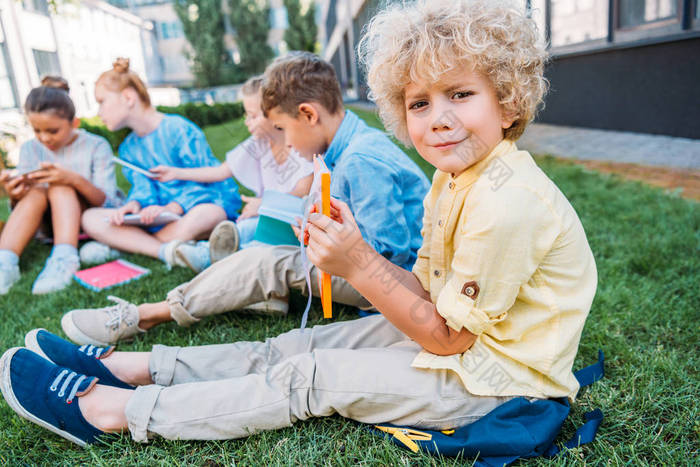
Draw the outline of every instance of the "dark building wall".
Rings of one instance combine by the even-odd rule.
[[[539,115],[537,121],[554,124],[667,135],[700,139],[700,37],[673,42],[616,50],[593,52],[589,54],[557,58],[552,61],[545,72],[551,84],[550,92],[546,99],[546,107]]]

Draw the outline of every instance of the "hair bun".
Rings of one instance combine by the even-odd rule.
[[[58,89],[64,90],[66,92],[70,92],[70,88],[67,81],[63,78],[58,76],[45,76],[41,81],[41,86]]]
[[[113,70],[119,73],[127,73],[129,70],[129,66],[130,62],[128,58],[118,57],[113,63]]]

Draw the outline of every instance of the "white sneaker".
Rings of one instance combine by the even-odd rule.
[[[81,262],[87,264],[94,264],[103,263],[117,258],[122,254],[117,250],[112,248],[105,244],[95,241],[89,241],[80,248],[79,254]]]
[[[113,301],[114,305],[93,309],[78,309],[67,312],[61,319],[61,325],[66,335],[74,342],[81,345],[94,345],[104,347],[115,344],[119,341],[128,340],[146,331],[138,327],[139,317],[137,306],[117,297],[108,296],[108,300]]]
[[[187,263],[185,263],[183,259],[178,256],[176,252],[179,246],[185,242],[178,240],[173,240],[166,243],[164,249],[164,259],[168,269],[172,268],[174,266],[184,267],[188,267]]]
[[[234,222],[226,220],[219,223],[213,230],[209,238],[209,253],[212,264],[234,253],[239,249],[240,237],[238,229]]]
[[[288,300],[285,300],[276,298],[272,298],[268,300],[248,305],[243,308],[246,310],[267,315],[277,315],[286,316],[288,312],[289,308]]]
[[[0,264],[0,295],[4,295],[7,294],[11,287],[19,280],[20,276],[20,271],[18,265],[4,265]]]
[[[32,293],[36,295],[49,293],[61,290],[67,287],[73,281],[73,276],[78,270],[80,266],[80,262],[77,255],[58,257],[52,256],[47,259],[45,266],[35,281],[32,288]]]
[[[178,260],[183,262],[192,270],[196,273],[199,273],[211,265],[209,246],[208,242],[199,242],[195,244],[181,243],[175,250],[175,254]]]

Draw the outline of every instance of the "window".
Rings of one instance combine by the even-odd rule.
[[[14,108],[17,107],[17,101],[12,80],[11,72],[8,61],[4,42],[0,42],[0,109]]]
[[[177,22],[162,22],[158,24],[158,34],[160,39],[163,40],[179,38],[184,36],[184,34],[181,23]]]
[[[700,0],[695,0],[694,10],[695,12],[695,17],[696,19],[700,19]]]
[[[23,5],[25,10],[45,15],[49,14],[48,4],[47,0],[23,0]]]
[[[666,20],[673,20],[678,18],[679,5],[677,0],[619,0],[619,10],[618,15],[620,28],[632,28],[650,23],[660,22]]]
[[[61,71],[57,53],[32,49],[37,71],[40,79],[47,75],[60,75]]]
[[[608,10],[609,4],[608,0],[551,0],[551,43],[554,47],[580,43],[597,39],[602,39],[607,36],[608,18]]]

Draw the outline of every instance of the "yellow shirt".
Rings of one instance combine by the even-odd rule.
[[[545,175],[526,151],[519,151],[513,141],[503,140],[483,159],[458,176],[436,170],[431,187],[424,203],[423,243],[413,270],[449,327],[457,331],[463,328],[478,336],[473,346],[462,355],[438,356],[423,350],[413,361],[414,368],[451,369],[458,374],[469,392],[479,395],[520,395],[544,398],[567,396],[573,400],[579,388],[572,369],[583,327],[596,291],[597,273],[594,259],[578,216],[568,201],[552,181]]]

